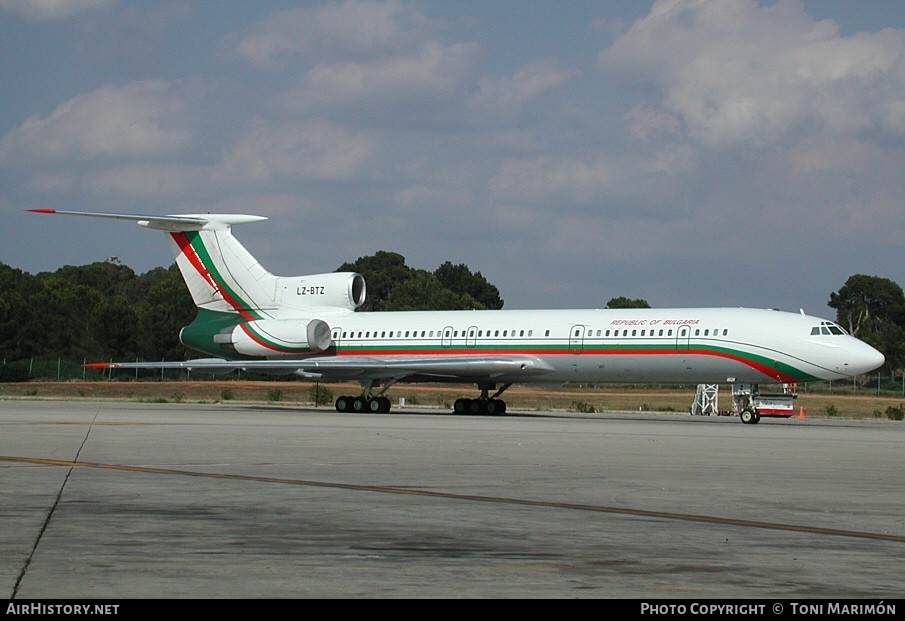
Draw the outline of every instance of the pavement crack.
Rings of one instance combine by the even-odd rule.
[[[100,412],[101,404],[98,407],[77,450],[76,454],[64,477],[51,506],[50,507],[38,533],[33,545],[29,551],[21,570],[14,585],[10,599],[15,599],[18,594],[21,583],[25,576],[43,537],[59,504],[68,481],[76,465],[78,464],[80,455],[87,442],[88,438]]]

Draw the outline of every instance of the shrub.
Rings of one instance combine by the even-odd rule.
[[[886,410],[886,416],[891,420],[902,421],[905,417],[905,404],[900,404],[898,407],[894,406],[889,406]]]
[[[328,404],[333,402],[333,392],[324,386],[316,384],[308,389],[309,399],[314,402],[315,406],[322,404]]]

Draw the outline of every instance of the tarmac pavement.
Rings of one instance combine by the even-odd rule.
[[[7,599],[258,598],[876,598],[889,600],[903,597],[902,562],[905,557],[905,423],[889,421],[767,420],[744,426],[738,419],[650,413],[567,414],[537,412],[478,417],[411,409],[380,415],[339,414],[331,409],[231,404],[167,404],[7,399],[0,404],[0,591]]]

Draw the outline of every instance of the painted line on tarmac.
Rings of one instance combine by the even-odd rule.
[[[890,534],[748,520],[711,516],[572,503],[477,495],[370,485],[352,484],[273,477],[196,471],[133,465],[80,462],[40,458],[0,456],[0,462],[73,468],[91,468],[174,476],[186,476],[214,479],[338,489],[346,490],[491,503],[581,511],[712,524],[845,537],[905,543],[905,536]]]

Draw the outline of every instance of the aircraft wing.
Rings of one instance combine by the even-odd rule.
[[[177,362],[128,362],[94,363],[87,365],[92,368],[147,369],[172,369],[179,368],[216,373],[222,373],[237,369],[266,371],[273,370],[326,379],[344,379],[403,380],[409,377],[443,380],[458,379],[465,380],[506,378],[510,381],[527,380],[553,372],[554,368],[540,358],[529,356],[452,356],[420,357],[395,356],[377,357],[348,356],[314,357],[301,359],[247,360],[229,360],[214,358],[199,359]]]

